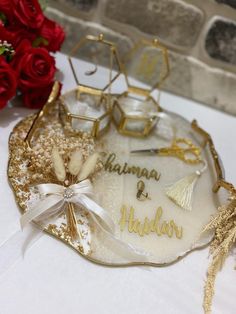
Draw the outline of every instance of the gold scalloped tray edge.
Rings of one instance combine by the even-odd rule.
[[[186,252],[182,255],[178,257],[174,260],[168,263],[141,262],[117,263],[103,262],[88,255],[84,254],[77,248],[69,243],[61,237],[55,234],[51,230],[44,228],[43,232],[62,242],[72,249],[78,253],[84,258],[88,260],[93,263],[103,266],[112,267],[120,267],[141,266],[164,267],[175,264],[177,262],[189,254],[190,252],[202,250],[208,246],[212,239],[210,236],[208,243],[191,248]],[[32,124],[36,114],[28,116],[17,123],[10,135],[8,145],[9,143],[9,157],[7,173],[8,177],[9,184],[14,194],[15,199],[18,206],[22,214],[25,210],[24,207],[20,205],[20,200],[16,193],[16,187],[11,179],[10,168],[14,156],[13,149],[11,141],[12,137],[23,124],[28,122]],[[22,143],[23,145],[23,140]]]

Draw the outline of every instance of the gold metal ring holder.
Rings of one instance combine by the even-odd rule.
[[[169,67],[168,52],[166,48],[155,38],[153,41],[141,40],[132,48],[124,58],[122,62],[122,72],[125,78],[127,86],[127,90],[115,98],[113,109],[113,120],[115,123],[119,132],[125,135],[137,137],[143,137],[148,135],[158,120],[157,113],[161,110],[159,105],[160,91],[161,86],[168,76],[170,71]],[[158,92],[157,100],[153,95],[154,90]],[[130,78],[132,77],[138,78],[138,82]]]
[[[80,40],[78,44],[72,49],[68,59],[77,87],[73,90],[66,93],[60,97],[60,113],[63,124],[71,127],[71,131],[81,130],[87,132],[94,137],[98,137],[110,128],[109,127],[111,119],[111,93],[110,91],[111,85],[118,77],[121,71],[121,67],[117,51],[115,46],[112,42],[105,40],[102,34],[97,37],[88,35]],[[96,59],[98,58],[99,52],[103,49],[109,61],[108,72],[106,76],[106,81],[102,87],[100,88],[90,85],[83,84],[81,79],[82,69],[76,70],[75,59],[72,58],[77,56],[77,53],[84,50],[86,46],[91,50],[87,61],[95,68],[85,71],[85,76],[90,76],[93,78],[92,82],[95,83],[96,81],[95,77],[98,70]],[[87,106],[91,109],[80,113],[80,109],[81,105]],[[72,101],[75,103],[72,111],[72,107],[69,104],[69,99],[73,97]],[[87,104],[91,102],[91,107]]]

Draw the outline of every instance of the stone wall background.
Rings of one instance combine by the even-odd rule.
[[[77,41],[86,34],[96,34],[103,33],[106,38],[117,43],[119,51],[123,55],[140,37],[153,38],[157,37],[169,50],[171,74],[164,85],[164,89],[171,92],[200,102],[231,114],[236,115],[236,0],[48,0],[47,15],[60,23],[65,29],[67,38],[61,50],[67,54]]]

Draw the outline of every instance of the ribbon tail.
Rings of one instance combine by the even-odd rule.
[[[51,195],[49,196],[48,196],[44,199],[39,201],[32,209],[30,209],[23,214],[20,220],[21,227],[22,229],[28,224],[32,221],[37,219],[41,219],[45,218],[45,216],[49,217],[54,214],[63,206],[64,202],[63,198],[61,196],[55,195]]]
[[[29,225],[24,229],[23,233],[20,229],[15,232],[12,236],[1,245],[0,246],[0,277],[13,265],[21,258],[23,258],[25,254],[25,252],[29,250],[39,239],[42,235],[42,231],[37,229],[34,225]]]
[[[118,238],[113,234],[104,228],[102,224],[98,221],[97,217],[92,213],[90,213],[91,216],[93,220],[96,225],[102,232],[104,234],[103,243],[107,248],[111,250],[116,254],[122,257],[126,260],[130,262],[148,262],[148,258],[151,255],[147,253],[140,250],[136,248],[130,244],[126,243]]]
[[[119,239],[114,235],[115,226],[113,221],[107,212],[95,202],[85,195],[80,195],[77,202],[84,206],[89,212],[93,220],[97,226],[102,231],[105,236],[103,242],[108,248],[128,261],[132,261],[147,262],[149,254],[140,251],[131,245],[126,243]]]
[[[113,221],[109,215],[104,209],[91,199],[85,195],[84,194],[80,194],[78,198],[75,199],[75,203],[79,203],[89,211],[89,212],[94,214],[101,219],[101,220],[105,226],[105,229],[109,231],[110,232],[114,232],[115,228],[114,222]]]

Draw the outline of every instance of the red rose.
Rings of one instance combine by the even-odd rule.
[[[9,11],[11,8],[12,0],[1,0],[0,7],[0,11],[4,13],[7,11]]]
[[[0,38],[1,40],[5,40],[12,45],[14,49],[15,49],[22,40],[27,39],[31,41],[32,42],[36,37],[35,33],[29,31],[27,28],[23,27],[19,28],[20,27],[9,27],[7,28],[2,25],[0,25]]]
[[[0,24],[0,40],[5,41],[6,41],[14,46],[16,45],[14,45],[15,41],[15,37],[13,33],[7,30],[4,26],[5,25]]]
[[[56,69],[55,64],[55,60],[49,53],[45,48],[35,48],[31,47],[29,42],[25,40],[19,45],[13,60],[13,65],[15,69],[19,74],[19,87],[23,90],[34,88],[38,88],[45,87],[52,83]]]
[[[6,104],[8,100],[9,100],[15,95],[17,86],[17,75],[16,73],[8,63],[6,63],[5,59],[2,57],[0,57],[0,109],[4,107]]]
[[[36,35],[34,31],[27,28],[23,26],[20,27],[16,26],[11,26],[13,27],[8,27],[8,31],[12,33],[14,37],[14,41],[13,46],[16,47],[22,40],[27,39],[31,42],[33,42],[36,37]]]
[[[13,67],[16,67],[18,63],[22,57],[28,50],[32,48],[32,46],[31,42],[27,39],[23,39],[19,44],[17,48],[16,46],[16,52],[14,56],[13,65]]]
[[[51,84],[45,87],[38,88],[32,89],[27,90],[24,94],[23,92],[23,101],[26,106],[27,107],[33,109],[40,109],[47,101],[52,89],[54,82],[51,83]]]
[[[5,14],[7,17],[13,15],[11,14],[12,4],[12,0],[1,0],[0,3],[0,12]]]
[[[43,23],[44,19],[44,16],[40,6],[38,2],[38,0],[11,0],[12,4],[13,12],[13,14],[17,21],[29,28],[35,29],[40,28]]]
[[[54,52],[59,51],[64,40],[65,36],[64,30],[62,29],[60,25],[59,25],[53,21],[49,20],[50,19],[45,18],[41,28],[40,31],[40,36],[48,41],[48,45],[44,48],[46,48],[50,51]]]

